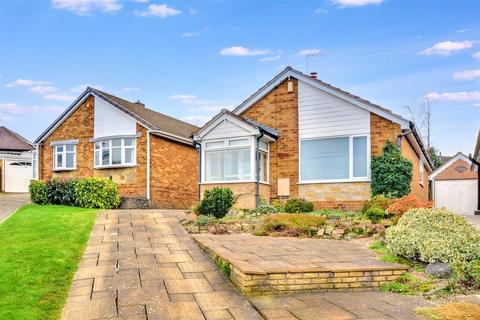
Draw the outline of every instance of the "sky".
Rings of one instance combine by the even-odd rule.
[[[387,108],[409,119],[413,116],[426,139],[426,131],[422,115],[428,99],[431,112],[431,145],[440,150],[443,155],[452,155],[459,151],[472,154],[480,124],[480,1],[346,0],[303,1],[299,0],[228,1],[216,0],[192,1],[124,0],[1,0],[0,5],[0,123],[33,140],[74,101],[88,85],[132,101],[141,100],[147,107],[195,124],[201,125],[222,108],[232,109],[289,65],[303,72],[317,71],[319,79]]]

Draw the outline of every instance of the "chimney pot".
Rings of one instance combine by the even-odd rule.
[[[145,107],[145,104],[143,103],[139,100],[138,100],[134,103],[137,105],[143,107]]]
[[[317,72],[310,72],[310,77],[313,79],[317,79]]]

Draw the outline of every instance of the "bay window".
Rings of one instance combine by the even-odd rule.
[[[350,136],[301,140],[300,171],[300,182],[317,182],[340,181],[347,181],[364,180],[368,179],[369,173],[368,137],[365,135]]]
[[[105,167],[124,166],[135,165],[135,138],[114,138],[112,139],[108,139],[97,141],[95,142],[94,153],[94,166],[98,168]]]
[[[254,181],[256,177],[255,170],[255,149],[253,137],[251,138],[242,138],[208,141],[204,143],[204,174],[203,181],[208,182],[217,182]],[[268,143],[261,141],[260,146],[260,181],[264,182],[268,182]]]

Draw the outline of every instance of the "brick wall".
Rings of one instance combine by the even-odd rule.
[[[192,146],[176,143],[157,136],[152,135],[150,140],[151,144],[151,199],[157,207],[166,208],[187,208],[198,202],[198,154],[196,149]]]
[[[395,144],[397,140],[398,135],[402,133],[400,125],[373,113],[370,113],[371,149],[371,157],[381,155],[384,146],[387,141],[388,140]]]
[[[423,184],[420,184],[420,160],[418,156],[408,141],[404,136],[401,143],[401,151],[402,155],[411,160],[413,165],[413,173],[411,185],[411,194],[415,195],[419,199],[423,201],[428,201],[428,188],[429,184],[428,177],[429,173],[427,169],[424,164]]]
[[[290,178],[290,193],[292,198],[298,196],[298,126],[298,80],[292,79],[294,85],[292,94],[288,92],[287,87],[288,80],[284,81],[264,97],[245,111],[242,115],[248,118],[274,128],[278,131],[280,138],[275,142],[270,144],[270,174],[271,196],[276,198],[277,186],[277,179],[282,178]]]
[[[462,159],[458,159],[449,166],[435,177],[435,180],[449,180],[472,179],[477,179],[477,175],[475,171],[470,170],[471,165]],[[465,168],[467,169],[463,172],[459,172]],[[459,171],[456,170],[458,167]]]
[[[216,187],[228,188],[232,190],[236,198],[236,202],[234,204],[234,208],[240,209],[251,208],[255,208],[255,200],[256,186],[255,182],[251,182],[247,183],[239,183],[217,184],[207,184],[201,185],[201,193],[203,198],[204,191]],[[270,201],[270,186],[265,184],[260,183],[260,198],[266,201]]]

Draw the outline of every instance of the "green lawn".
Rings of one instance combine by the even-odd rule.
[[[49,206],[27,205],[20,209],[0,226],[0,319],[56,319],[60,317],[61,310],[68,294],[71,281],[76,270],[86,244],[95,219],[96,210],[61,206]]]

